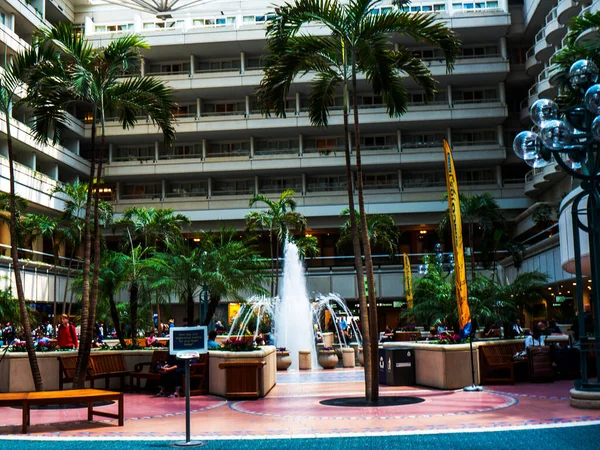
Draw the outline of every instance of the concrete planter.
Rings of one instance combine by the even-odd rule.
[[[277,351],[277,370],[286,370],[290,367],[292,363],[292,359],[289,352],[287,351]]]
[[[350,348],[343,348],[342,351],[343,358],[342,359],[344,368],[351,368],[355,367],[355,353],[354,349]]]
[[[299,353],[299,369],[302,370],[311,370],[312,368],[312,364],[311,351],[309,350],[300,350]]]
[[[7,353],[0,364],[0,392],[12,392],[31,391],[35,390],[29,365],[29,361],[26,353]],[[71,352],[55,352],[37,353],[37,358],[45,390],[59,390],[59,363],[57,357],[77,354],[77,351]],[[119,351],[110,351],[111,354],[123,354],[127,370],[133,371],[135,365],[144,362],[150,362],[152,358],[153,349],[147,350]],[[118,390],[120,381],[118,378],[110,379],[110,388]],[[96,387],[104,389],[104,380],[96,381]],[[105,353],[104,351],[92,350],[93,353]],[[70,388],[70,384],[66,384],[65,388]]]
[[[258,397],[265,397],[276,384],[277,361],[276,348],[273,346],[263,346],[258,350],[246,352],[212,351],[209,352],[209,394],[227,397],[227,382],[225,369],[219,367],[222,363],[245,362],[265,362],[264,366],[258,370]]]
[[[323,332],[322,334],[321,332],[322,338],[322,342],[324,345],[325,346],[333,346],[334,340],[334,333],[330,332]]]
[[[334,350],[322,350],[318,355],[318,362],[320,366],[324,369],[333,369],[337,366],[339,359]]]

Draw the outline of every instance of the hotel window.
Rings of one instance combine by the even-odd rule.
[[[113,161],[123,161],[146,160],[154,160],[155,156],[155,149],[154,144],[150,146],[134,146],[120,147],[116,149],[115,155],[113,155]]]
[[[498,46],[494,45],[483,45],[481,46],[471,46],[462,48],[459,54],[459,58],[467,58],[488,57],[499,56]]]
[[[255,154],[258,155],[283,154],[293,154],[298,152],[299,148],[299,139],[283,139],[281,140],[261,140],[255,142]]]
[[[379,174],[365,174],[364,183],[365,189],[375,190],[380,189],[398,189],[398,173],[381,173]]]
[[[299,194],[302,192],[302,177],[288,177],[284,178],[259,178],[259,189],[260,193],[280,193],[286,190],[293,190]]]
[[[443,133],[402,133],[402,147],[408,149],[412,148],[435,147],[442,147],[442,142],[445,136]]]
[[[132,30],[134,29],[134,23],[125,23],[123,24],[115,24],[95,25],[95,33],[118,32],[122,32]]]
[[[0,23],[4,24],[5,26],[6,24],[6,16],[4,12],[0,11]]]
[[[245,102],[232,102],[230,103],[208,103],[204,104],[204,108],[203,113],[207,115],[232,115],[245,114],[246,111],[245,106]]]
[[[214,142],[209,144],[207,153],[207,157],[232,156],[249,156],[250,152],[250,142]]]
[[[251,15],[243,16],[243,23],[246,24],[261,24],[274,19],[275,18],[275,14],[268,14],[266,15]]]
[[[366,150],[380,149],[395,148],[397,145],[397,139],[396,135],[380,135],[378,136],[361,136],[361,146]]]
[[[456,91],[454,95],[455,95],[455,101],[458,103],[481,103],[490,102],[498,100],[497,93],[496,89],[476,89],[478,90],[460,91]]]
[[[314,138],[306,139],[304,149],[304,153],[316,153],[329,154],[330,152],[341,151],[344,149],[345,141],[343,137],[336,138],[332,137],[322,138]]]
[[[480,185],[497,184],[495,169],[481,169],[479,170],[458,171],[457,175],[459,187],[461,184],[466,185]]]
[[[167,192],[167,197],[206,197],[208,194],[208,181],[195,181],[191,182],[174,182],[170,183]]]
[[[266,58],[265,56],[262,56],[258,57],[250,57],[247,59],[246,68],[249,69],[259,69],[263,67],[264,67]]]
[[[319,192],[342,191],[346,190],[346,177],[341,175],[339,176],[309,176],[307,179],[307,192]]]
[[[185,20],[165,20],[167,21],[151,22],[143,22],[143,30],[150,30],[171,29],[179,29],[184,28],[185,24]]]
[[[358,96],[358,105],[361,107],[377,107],[383,105],[383,100],[381,96],[371,95],[369,96]],[[343,97],[342,100],[343,102]]]
[[[241,62],[239,58],[234,59],[206,61],[199,61],[197,65],[197,72],[208,72],[231,71],[239,71],[241,67]]]
[[[190,62],[170,62],[167,63],[150,64],[149,70],[149,74],[189,74],[190,70]]]
[[[217,196],[222,195],[253,195],[255,192],[255,184],[254,179],[243,179],[239,180],[215,180],[213,185],[212,194]]]
[[[162,194],[162,183],[136,183],[134,184],[123,184],[123,195],[120,197],[124,199],[133,198],[153,198],[151,199],[161,198]]]
[[[442,170],[439,171],[415,172],[403,172],[403,184],[404,188],[419,188],[436,187],[445,186],[446,182],[445,177],[445,172]]]
[[[432,99],[428,99],[424,93],[409,93],[409,104],[419,105],[423,105],[429,103],[433,104],[446,102],[446,92],[437,92]]]
[[[444,56],[442,51],[438,49],[416,49],[412,51],[413,56],[425,60],[444,60]]]
[[[465,145],[482,144],[486,143],[489,144],[493,143],[497,143],[496,134],[495,130],[474,130],[472,131],[458,131],[453,134],[453,144],[458,145]]]
[[[168,146],[160,155],[161,159],[192,158],[202,158],[202,148],[201,144],[174,144],[176,145]]]
[[[193,19],[192,23],[193,27],[216,27],[231,26],[235,25],[236,21],[236,17],[232,16],[227,17],[203,18]]]

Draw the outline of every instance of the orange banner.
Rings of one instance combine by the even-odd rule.
[[[413,309],[413,290],[412,275],[412,271],[410,261],[408,256],[405,252],[403,255],[404,259],[404,277],[405,295],[409,309]]]
[[[448,200],[449,214],[451,225],[452,238],[455,266],[456,291],[458,310],[459,326],[462,331],[471,320],[468,299],[467,285],[462,233],[462,226],[459,194],[455,168],[451,150],[445,138],[443,142],[445,153],[446,178],[448,193]]]

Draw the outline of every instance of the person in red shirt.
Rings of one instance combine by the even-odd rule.
[[[73,324],[70,323],[67,315],[63,314],[61,318],[61,323],[58,327],[57,336],[57,340],[58,346],[62,349],[78,349],[78,343],[76,330]]]

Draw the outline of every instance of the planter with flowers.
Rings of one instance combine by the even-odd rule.
[[[318,356],[318,362],[320,366],[324,369],[333,369],[338,365],[339,359],[334,349],[328,346],[324,346],[322,350],[319,351]]]
[[[243,337],[230,339],[224,342],[219,350],[209,350],[209,393],[227,398],[256,397],[265,397],[275,385],[277,368],[277,352],[275,346],[255,346],[252,337]]]
[[[292,363],[292,359],[289,352],[286,348],[282,347],[283,348],[277,348],[277,370],[286,370],[290,367]]]

